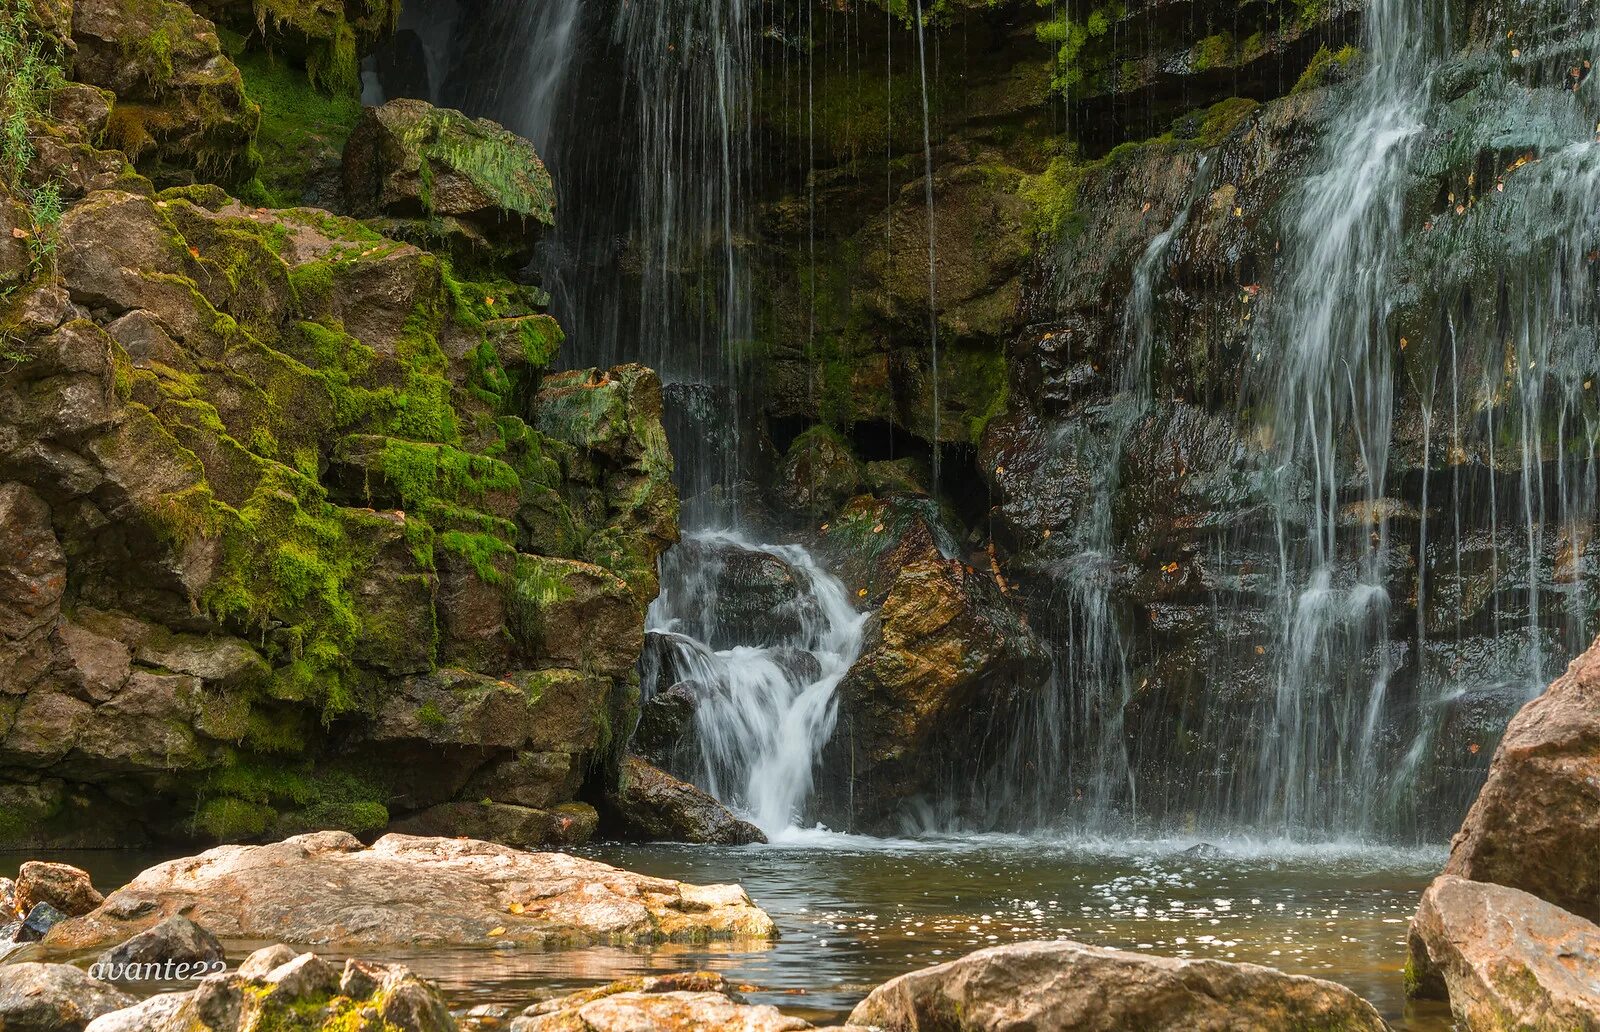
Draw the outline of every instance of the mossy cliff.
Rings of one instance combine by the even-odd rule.
[[[28,88],[8,90],[1,113],[35,143],[20,150],[8,130],[0,209],[0,846],[124,845],[146,839],[240,839],[326,826],[368,832],[391,824],[516,842],[579,841],[595,830],[595,811],[577,800],[587,785],[604,786],[633,725],[644,609],[655,593],[655,556],[677,537],[659,381],[634,366],[557,374],[562,329],[543,311],[544,294],[512,280],[514,247],[502,243],[551,220],[549,178],[531,148],[496,126],[408,135],[362,169],[420,167],[451,188],[427,211],[410,211],[402,194],[351,197],[315,167],[339,122],[313,125],[280,109],[262,118],[249,83],[308,100],[306,111],[359,111],[340,63],[345,47],[371,45],[384,15],[255,5],[253,29],[230,40],[250,80],[224,54],[204,10],[241,29],[243,14],[231,4],[190,7],[169,0],[82,0],[65,37],[43,7],[23,6],[0,23],[0,62],[32,62]],[[367,222],[308,207],[268,208],[320,185]],[[440,255],[378,232],[414,218]],[[460,115],[418,111],[430,126],[467,123]],[[149,30],[152,17],[172,27],[174,43]]]

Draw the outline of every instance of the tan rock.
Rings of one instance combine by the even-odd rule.
[[[1388,1028],[1372,1006],[1341,985],[1254,965],[1166,958],[1060,941],[1019,943],[983,949],[960,959],[901,976],[874,990],[851,1014],[849,1022],[899,1032],[968,1032],[1031,1029],[1071,1032],[1280,1032],[1290,1029],[1338,1029],[1347,1032],[1382,1032]]]
[[[369,848],[343,832],[320,832],[265,846],[225,846],[153,867],[110,896],[97,911],[53,928],[45,946],[60,949],[81,949],[121,940],[180,912],[222,938],[356,946],[416,944],[491,945],[510,941],[550,948],[601,943],[770,939],[776,935],[772,920],[736,885],[699,886],[644,876],[565,854],[528,853],[482,841],[387,835]]]
[[[742,845],[767,840],[759,828],[738,818],[724,805],[708,794],[633,755],[623,759],[618,785],[607,797],[608,834],[651,841],[675,841]]]
[[[1458,1025],[1466,1032],[1499,1032],[1513,1030],[1557,1030],[1571,1032],[1600,1031],[1600,927],[1520,890],[1444,875],[1435,880],[1424,894],[1411,930],[1411,957],[1408,966],[1408,990],[1419,996],[1447,996]]]
[[[1444,873],[1523,890],[1590,920],[1600,920],[1600,647],[1593,646],[1570,664],[1568,670],[1513,718],[1495,754],[1487,780],[1455,839]]]
[[[752,1006],[744,1002],[720,975],[707,972],[686,973],[626,980],[531,1006],[511,1024],[511,1032],[632,1032],[648,1028],[652,1032],[696,1032],[713,1029],[728,1032],[793,1032],[812,1028],[807,1021],[785,1015],[769,1005]]]
[[[69,916],[79,916],[90,912],[103,903],[104,897],[95,889],[87,872],[67,864],[37,861],[22,863],[16,882],[16,897],[18,909],[25,913],[38,903],[47,902]]]

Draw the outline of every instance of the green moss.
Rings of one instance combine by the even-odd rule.
[[[431,184],[434,164],[444,164],[467,178],[500,207],[546,224],[553,223],[554,189],[543,166],[525,141],[491,123],[475,122],[454,111],[434,109],[401,130],[407,148],[420,157],[421,197],[423,205],[431,211]]]
[[[1203,72],[1223,65],[1227,63],[1234,49],[1233,37],[1225,32],[1204,38],[1191,49],[1190,64],[1191,70],[1195,72]]]
[[[388,811],[382,799],[386,793],[377,783],[345,770],[317,770],[310,761],[285,761],[253,756],[235,757],[208,777],[199,790],[203,801],[196,825],[222,840],[260,837],[270,829],[274,834],[304,830],[337,829],[360,833],[382,829],[388,822]]]
[[[260,838],[277,818],[277,811],[270,807],[230,797],[221,797],[209,800],[202,804],[194,819],[195,828],[220,841],[238,841]]]
[[[256,179],[241,192],[246,201],[268,207],[292,207],[305,203],[314,177],[336,171],[344,145],[361,114],[358,83],[348,83],[328,91],[318,89],[305,74],[265,50],[251,50],[237,59],[247,96],[261,107],[262,117],[256,140],[259,163]]]
[[[1126,5],[1120,2],[1111,2],[1094,7],[1081,21],[1069,15],[1067,9],[1060,9],[1035,29],[1038,40],[1055,47],[1055,67],[1051,85],[1054,90],[1065,93],[1083,85],[1091,76],[1110,67],[1111,50],[1097,43],[1109,34],[1113,24],[1126,16]],[[1040,7],[1057,8],[1054,0],[1037,0]]]
[[[1361,56],[1361,50],[1351,45],[1346,45],[1336,51],[1332,51],[1324,44],[1313,56],[1305,70],[1290,91],[1292,95],[1297,94],[1326,85],[1335,75],[1344,73]]]

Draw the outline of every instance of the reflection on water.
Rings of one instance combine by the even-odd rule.
[[[907,970],[947,960],[986,945],[1032,939],[1066,938],[1171,956],[1247,961],[1343,982],[1368,999],[1403,1032],[1442,1032],[1450,1027],[1446,1011],[1406,1004],[1402,981],[1407,923],[1422,889],[1444,860],[1442,852],[1331,845],[1306,846],[1238,841],[1191,849],[1193,842],[1057,841],[1004,837],[888,841],[797,831],[766,847],[591,845],[574,852],[645,873],[699,882],[739,881],[776,920],[784,938],[763,951],[717,945],[586,949],[544,954],[522,949],[425,950],[398,957],[442,984],[458,1007],[488,1002],[519,1006],[561,991],[639,974],[708,967],[750,987],[746,996],[814,1020],[837,1020],[876,984]],[[92,870],[102,888],[124,882],[153,858],[102,852],[69,859]],[[10,873],[20,858],[0,855],[0,874]],[[248,944],[231,944],[241,956]]]

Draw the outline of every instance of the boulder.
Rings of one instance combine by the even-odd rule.
[[[1600,927],[1520,890],[1443,875],[1433,882],[1423,896],[1411,928],[1407,989],[1414,996],[1448,998],[1458,1026],[1466,1032],[1497,1032],[1514,1029],[1600,1030]]]
[[[1597,644],[1574,660],[1543,694],[1526,705],[1511,721],[1490,765],[1488,777],[1454,841],[1443,873],[1520,889],[1591,921],[1600,920],[1600,648]]]
[[[382,1029],[386,1032],[455,1032],[457,1026],[437,988],[400,965],[381,964],[350,958],[341,968],[313,953],[296,955],[279,945],[253,953],[236,972],[210,975],[192,992],[158,996],[135,1007],[97,1019],[94,1032],[188,1032],[199,1027],[212,1032],[342,1032],[349,1029]]]
[[[864,469],[842,436],[826,427],[816,427],[798,436],[791,444],[777,474],[776,500],[780,511],[802,521],[824,518],[836,510],[856,492],[864,478]]]
[[[133,1005],[136,1000],[107,983],[91,977],[81,969],[67,965],[40,963],[0,964],[0,1028],[8,1032],[79,1032],[99,1016]]]
[[[669,975],[629,979],[530,1006],[510,1024],[512,1032],[631,1032],[647,1028],[653,1032],[695,1032],[712,1029],[739,1030],[743,1032],[792,1032],[813,1027],[802,1019],[786,1016],[770,1005],[752,1006],[744,1002],[721,975],[709,972],[687,972]]]
[[[48,902],[38,902],[28,909],[22,921],[13,935],[16,942],[34,942],[42,940],[52,928],[68,919],[66,915]]]
[[[44,944],[49,948],[77,950],[119,942],[181,912],[223,938],[356,946],[417,944],[490,945],[506,942],[556,947],[606,943],[770,939],[775,925],[737,885],[694,885],[640,875],[565,854],[524,852],[483,841],[387,835],[368,848],[346,832],[321,832],[262,846],[226,846],[150,868],[114,894],[96,911],[55,928]]]
[[[399,99],[366,110],[347,142],[344,157],[344,187],[351,214],[376,220],[384,230],[425,239],[434,238],[468,253],[526,261],[542,230],[553,225],[554,190],[550,177],[532,145],[487,119],[476,119],[417,100]]]
[[[101,954],[97,962],[101,970],[113,973],[115,977],[136,978],[141,976],[115,973],[128,971],[130,967],[146,965],[215,964],[225,959],[224,949],[215,936],[184,916],[175,915]]]
[[[1289,975],[1271,968],[1211,960],[1181,960],[1059,941],[1017,943],[980,950],[959,959],[901,976],[873,990],[852,1012],[849,1023],[898,1032],[944,1029],[972,1032],[1024,1029],[1097,1030],[1137,1029],[1141,1032],[1281,1032],[1286,1029],[1338,1029],[1347,1032],[1386,1032],[1388,1027],[1373,1007],[1342,986],[1315,978]]]
[[[104,896],[95,889],[87,872],[66,864],[29,860],[21,865],[16,882],[17,909],[26,913],[39,903],[48,903],[70,917],[89,913],[104,901]]]
[[[634,756],[623,758],[619,783],[606,797],[606,817],[608,834],[626,839],[736,845],[767,842],[766,836],[755,826],[738,818],[712,796]]]

